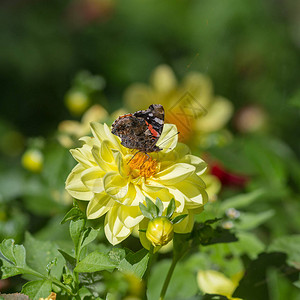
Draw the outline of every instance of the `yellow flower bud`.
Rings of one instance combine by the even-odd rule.
[[[66,105],[70,112],[75,115],[79,115],[83,113],[87,108],[89,105],[90,101],[87,95],[84,93],[80,91],[72,91],[68,93],[65,100]]]
[[[22,164],[24,168],[28,170],[33,172],[37,172],[37,173],[41,171],[43,166],[43,155],[40,150],[34,149],[29,149],[23,154],[22,159]]]
[[[172,223],[168,218],[164,217],[159,217],[152,220],[150,220],[147,228],[146,235],[147,239],[151,242],[154,247],[166,245],[167,243],[173,239],[173,233],[174,235],[173,229],[174,227]]]

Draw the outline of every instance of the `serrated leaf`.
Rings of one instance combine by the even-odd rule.
[[[174,225],[180,223],[182,221],[183,221],[184,218],[188,216],[187,214],[183,214],[183,215],[176,216],[172,221],[172,222]]]
[[[118,267],[118,269],[122,272],[127,273],[131,273],[138,277],[138,278],[142,278],[147,268],[149,258],[149,254],[147,250],[145,249],[141,249],[141,250],[135,253],[131,252],[127,254],[125,258],[121,261]]]
[[[152,200],[146,197],[145,199],[147,206],[148,213],[149,211],[150,213],[154,219],[155,218],[158,216],[158,209],[155,204],[151,201]]]
[[[7,240],[5,240],[1,243],[0,248],[0,250],[3,256],[10,261],[16,265],[20,267],[25,267],[26,263],[25,261],[26,253],[24,246],[15,244],[13,240],[11,239]]]
[[[145,205],[141,203],[139,203],[139,206],[142,213],[146,218],[151,219],[152,219],[152,214],[150,213]]]
[[[161,202],[160,198],[157,197],[156,200],[156,206],[158,209],[158,216],[162,216],[164,208],[162,201]]]
[[[65,260],[67,265],[68,269],[72,272],[76,266],[76,260],[75,258],[64,251],[60,249],[57,250],[61,253]]]
[[[166,216],[167,218],[171,218],[174,212],[176,207],[175,204],[175,200],[172,198],[169,203],[168,207],[167,208],[167,212]]]
[[[13,246],[14,248],[14,240],[10,239],[6,240],[4,240],[0,245],[0,251],[5,258],[15,264],[16,263],[14,255]]]
[[[27,283],[24,285],[21,292],[29,296],[30,299],[34,300],[38,300],[41,298],[45,298],[49,296],[52,290],[52,284],[50,280],[36,280]]]
[[[110,258],[107,254],[104,254],[98,251],[94,251],[87,256],[81,261],[79,262],[74,270],[74,271],[82,273],[83,272],[94,272],[106,270],[113,270],[116,266],[116,265]]]
[[[2,276],[1,274],[1,279],[5,279],[11,277],[25,273],[24,272],[24,270],[18,268],[13,266],[2,266],[1,268]]]
[[[26,249],[27,257],[26,255],[26,260],[28,264],[33,270],[37,271],[42,274],[46,275],[48,274],[49,264],[52,265],[50,269],[50,275],[58,279],[61,277],[62,271],[64,264],[64,260],[60,253],[57,250],[57,246],[53,242],[45,241],[40,241],[36,239],[27,232],[26,231],[24,245]],[[53,264],[50,262],[54,262]]]

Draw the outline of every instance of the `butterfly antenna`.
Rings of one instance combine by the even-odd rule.
[[[127,163],[128,165],[136,155],[141,152],[140,150],[136,152],[135,153],[130,159]]]
[[[177,133],[173,135],[164,141],[159,145],[156,145],[159,147],[163,144],[171,139],[175,136],[179,134],[181,132],[177,132]]]

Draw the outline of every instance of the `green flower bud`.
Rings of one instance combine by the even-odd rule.
[[[168,218],[164,217],[159,217],[149,221],[147,229],[146,234],[147,239],[151,242],[154,247],[166,245],[167,243],[173,239],[173,235],[174,235],[173,229],[174,227],[172,223]]]

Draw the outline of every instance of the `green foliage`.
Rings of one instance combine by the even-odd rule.
[[[299,279],[299,270],[291,268],[286,265],[286,256],[284,253],[276,252],[271,252],[269,253],[264,253],[260,254],[256,260],[250,262],[246,268],[246,272],[240,283],[238,288],[234,291],[234,296],[243,298],[256,299],[271,299],[272,292],[270,288],[267,275],[269,270],[276,270],[281,273],[281,276],[286,278],[293,282]],[[253,287],[257,287],[254,289]]]

